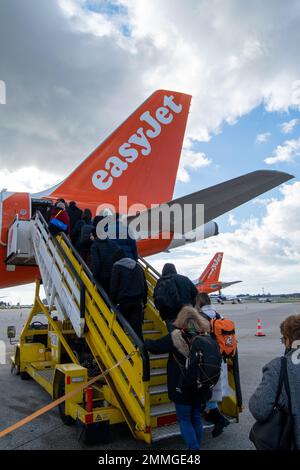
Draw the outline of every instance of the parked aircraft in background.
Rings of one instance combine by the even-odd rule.
[[[261,303],[271,303],[272,301],[273,300],[269,297],[262,297],[258,299],[258,302]]]
[[[234,304],[243,303],[242,299],[240,297],[233,295],[226,295],[221,294],[214,296],[210,296],[212,301],[214,301],[218,303],[223,304],[227,302]]]
[[[219,280],[220,272],[222,264],[224,252],[217,252],[214,256],[198,279],[198,280],[194,281],[197,288],[199,292],[211,293],[216,291],[220,291],[225,288],[243,281],[238,281],[224,282]],[[222,297],[220,294],[218,297]]]
[[[150,206],[165,204],[171,209],[175,203],[183,209],[187,205],[192,205],[192,212],[188,214],[189,232],[185,231],[185,219],[179,234],[171,223],[167,230],[163,225],[159,227],[159,237],[153,238],[151,232],[143,239],[138,240],[138,248],[141,256],[147,256],[218,234],[218,228],[213,219],[229,211],[292,178],[289,174],[276,171],[256,171],[179,198],[172,200],[185,130],[190,107],[191,95],[165,90],[159,90],[154,93],[120,126],[82,163],[62,182],[54,187],[37,194],[22,192],[16,193],[3,190],[0,195],[0,288],[33,282],[39,275],[38,266],[11,266],[7,257],[7,247],[12,243],[8,238],[8,229],[16,217],[27,221],[38,210],[61,197],[67,202],[75,200],[80,208],[89,207],[94,215],[107,206],[114,206],[117,211],[133,220],[137,215],[141,204],[145,209],[141,214],[147,217],[158,211]],[[197,213],[200,204],[205,205],[204,221],[197,225]],[[120,206],[120,196],[126,196],[128,210],[123,210]],[[54,167],[56,162],[53,154]]]

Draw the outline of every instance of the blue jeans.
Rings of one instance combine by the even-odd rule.
[[[197,403],[193,405],[186,405],[175,403],[176,411],[177,418],[179,423],[181,434],[184,440],[187,445],[189,450],[199,450],[201,444],[203,432],[202,418],[201,413],[201,405]]]

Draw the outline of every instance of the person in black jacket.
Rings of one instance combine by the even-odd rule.
[[[175,403],[176,412],[180,427],[181,434],[187,445],[189,450],[196,450],[200,449],[203,429],[201,413],[205,403],[201,403],[201,399],[198,392],[193,388],[182,388],[182,382],[183,374],[181,368],[183,368],[189,353],[189,346],[183,331],[193,330],[200,334],[210,334],[210,325],[208,321],[199,315],[197,311],[192,307],[186,305],[179,313],[174,323],[175,329],[167,335],[157,340],[145,340],[145,346],[152,354],[158,354],[169,353],[167,368],[168,393],[169,399]]]
[[[91,269],[95,279],[102,285],[104,289],[107,293],[109,292],[111,276],[114,262],[116,255],[124,258],[124,254],[117,244],[113,241],[108,238],[104,239],[99,239],[96,234],[96,229],[93,230],[94,241],[91,247]]]
[[[83,211],[81,219],[78,220],[75,225],[71,233],[71,240],[76,249],[80,250],[80,246],[81,230],[84,225],[87,224],[93,226],[91,209],[87,208]]]
[[[70,220],[70,226],[71,234],[76,224],[82,217],[82,211],[81,209],[77,207],[77,205],[75,201],[70,201],[69,205],[67,209],[67,212],[69,216]]]
[[[82,219],[78,220],[71,234],[71,240],[73,244],[79,253],[85,263],[89,266],[91,265],[90,249],[92,244],[92,238],[91,236],[93,232],[94,228],[92,220],[92,214],[91,209],[87,208],[83,210]],[[83,231],[85,226],[87,230],[85,234]],[[84,239],[82,238],[84,234]]]
[[[110,285],[110,295],[111,299],[118,307],[121,312],[132,327],[139,337],[143,340],[142,330],[143,318],[143,308],[146,306],[147,302],[148,287],[143,270],[136,261],[131,258],[125,257],[119,253],[116,253],[115,258],[115,262],[113,266]]]
[[[169,331],[173,329],[172,324],[182,307],[186,305],[195,306],[195,303],[198,292],[195,286],[189,278],[183,275],[177,273],[175,265],[171,263],[166,263],[163,268],[161,277],[156,284],[154,291],[154,302],[157,309],[158,309],[163,320],[165,320]],[[171,293],[170,282],[172,283],[176,291]],[[173,301],[177,292],[178,300]]]

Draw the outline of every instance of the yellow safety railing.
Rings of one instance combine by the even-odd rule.
[[[150,430],[150,400],[148,391],[150,376],[148,355],[143,344],[121,314],[113,305],[105,292],[94,280],[91,273],[65,235],[63,234],[56,237],[54,241],[57,246],[59,255],[62,259],[64,266],[68,272],[68,276],[62,277],[62,281],[69,290],[68,277],[77,282],[80,293],[80,298],[77,302],[79,311],[84,314],[85,326],[84,337],[94,357],[102,371],[111,367],[125,356],[135,351],[128,361],[124,361],[119,368],[114,368],[106,378],[108,384],[113,394],[114,400],[121,411],[132,432],[135,436],[150,443],[151,439]],[[40,214],[40,219],[45,224]]]
[[[78,274],[86,289],[85,294],[85,315],[86,329],[85,338],[93,354],[101,369],[111,367],[125,356],[136,349],[136,354],[132,356],[130,360],[125,362],[117,369],[112,369],[109,384],[131,430],[134,434],[147,432],[150,425],[150,406],[148,389],[149,383],[149,364],[144,364],[147,359],[147,354],[143,349],[143,344],[137,345],[139,338],[130,338],[124,328],[125,320],[121,326],[115,309],[105,301],[97,286],[91,279],[85,267],[79,262],[74,251],[63,236],[57,238],[59,243]],[[125,329],[131,330],[130,325],[126,324]]]
[[[159,279],[160,275],[145,259],[139,257],[139,265],[143,268],[147,283],[148,287],[148,300],[146,310],[146,318],[152,321],[155,329],[161,331],[163,336],[168,333],[167,328],[165,322],[161,318],[160,314],[156,309],[154,305],[153,292],[158,279]]]

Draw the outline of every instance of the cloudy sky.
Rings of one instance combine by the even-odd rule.
[[[247,2],[240,0],[106,0],[0,0],[0,93],[6,83],[6,105],[0,104],[0,186],[13,190],[39,191],[57,183],[81,162],[104,138],[156,89],[164,88],[193,94],[191,109],[175,192],[177,197],[257,169],[276,169],[292,173],[296,177],[291,182],[218,219],[222,235],[173,252],[151,258],[156,267],[160,268],[165,260],[175,260],[180,271],[195,278],[216,251],[225,251],[222,280],[243,279],[243,284],[227,289],[227,293],[269,291],[273,293],[299,291],[300,263],[300,63],[298,59],[300,38],[300,4],[298,0],[254,0]],[[7,289],[0,292],[13,300],[30,301],[32,287]]]

